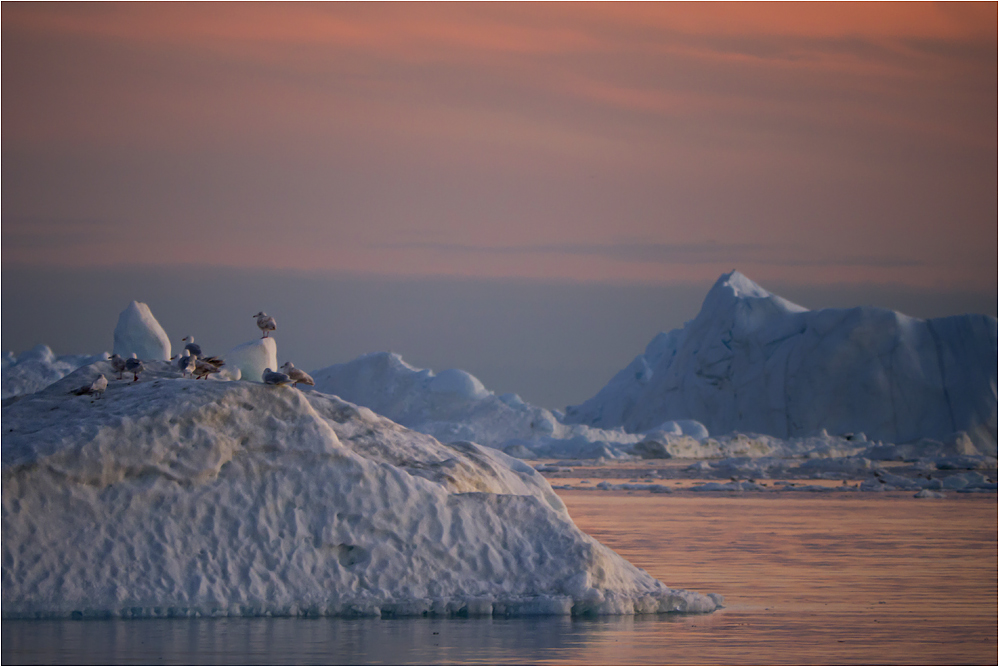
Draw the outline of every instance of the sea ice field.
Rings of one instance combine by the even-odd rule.
[[[690,560],[720,564],[710,549],[740,557],[718,532],[720,509],[751,522],[767,520],[757,509],[803,505],[862,515],[902,504],[944,526],[946,512],[974,511],[975,554],[992,538],[991,582],[995,582],[996,402],[997,330],[995,318],[977,315],[925,320],[871,307],[807,311],[734,272],[720,277],[696,317],[680,329],[661,334],[589,401],[560,411],[527,404],[515,394],[496,395],[466,371],[415,369],[394,352],[377,352],[307,373],[314,385],[296,385],[279,373],[281,325],[221,355],[225,366],[196,365],[208,379],[194,379],[177,361],[195,349],[169,337],[145,303],[128,304],[114,329],[114,354],[56,355],[46,345],[3,357],[3,605],[5,658],[31,660],[31,637],[74,635],[73,621],[87,619],[99,633],[122,633],[126,656],[135,619],[232,625],[187,625],[195,637],[242,631],[263,618],[289,636],[311,626],[282,625],[281,619],[354,619],[336,631],[379,637],[369,622],[441,622],[449,637],[465,634],[474,646],[487,626],[499,648],[523,633],[515,618],[680,618],[667,627],[628,621],[626,638],[637,628],[720,628],[740,614],[766,614],[741,602],[734,581],[689,573]],[[484,662],[615,662],[612,652],[573,654],[620,636],[621,621],[576,625],[551,623],[555,652],[542,641],[531,656],[486,652]],[[820,513],[774,535],[774,541],[818,540],[829,518]],[[455,643],[451,654],[427,646],[402,662],[476,661]],[[886,548],[873,537],[865,544],[823,543],[847,559]],[[860,610],[863,591],[828,576],[842,606]],[[662,662],[663,644],[631,655],[635,663]],[[994,593],[983,641],[995,653]],[[703,552],[671,537],[684,533],[703,536]],[[177,642],[175,625],[153,625],[166,643]],[[363,652],[343,655],[348,662],[385,661]],[[628,527],[637,534],[621,541],[615,527]],[[816,563],[837,561],[832,555],[809,554]],[[707,661],[757,662],[718,655]],[[763,662],[813,662],[772,656]],[[50,652],[40,662],[62,662]],[[992,513],[983,526],[981,507]]]

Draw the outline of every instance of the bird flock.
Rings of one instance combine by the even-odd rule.
[[[204,354],[200,345],[195,342],[193,336],[187,335],[182,340],[185,344],[182,354],[173,357],[169,360],[181,372],[182,378],[205,379],[210,375],[220,372],[226,363],[221,357]],[[295,367],[289,360],[278,371],[267,368],[263,371],[261,380],[264,384],[276,386],[294,385],[315,385],[313,378],[307,373]],[[139,382],[139,374],[145,371],[143,363],[134,352],[129,359],[125,359],[115,352],[109,359],[112,369],[117,375],[117,380],[122,380],[125,373],[133,374],[133,382]],[[77,396],[87,395],[101,398],[108,387],[108,378],[101,373],[93,382],[70,392]],[[276,330],[276,319],[261,311],[252,316],[256,319],[256,324],[262,333],[261,338],[269,338],[269,333]]]

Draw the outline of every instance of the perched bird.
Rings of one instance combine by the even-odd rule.
[[[181,340],[187,343],[184,348],[191,356],[198,357],[202,357],[202,350],[200,346],[194,342],[193,336],[187,336]]]
[[[280,369],[289,376],[295,385],[302,384],[313,386],[315,386],[315,383],[312,377],[307,373],[295,367],[292,362],[288,361]]]
[[[112,370],[118,373],[118,378],[116,379],[122,380],[122,374],[125,370],[126,362],[119,354],[115,353],[110,357],[110,361],[112,366]]]
[[[86,385],[72,392],[74,395],[96,395],[99,397],[104,393],[107,388],[108,384],[107,378],[102,374],[89,385]]]
[[[268,332],[276,330],[276,320],[262,311],[254,315],[256,319],[256,323],[263,333],[262,338],[268,337]]]
[[[196,368],[197,360],[196,356],[190,354],[186,354],[179,358],[177,364],[182,373],[185,377],[189,373],[193,376]]]
[[[199,358],[195,358],[195,375],[200,379],[206,379],[211,374],[219,372],[223,363],[221,359],[213,358],[209,358],[203,359]],[[216,359],[218,363],[214,363]]]
[[[132,358],[125,360],[125,365],[124,370],[127,372],[133,373],[133,381],[137,381],[139,373],[145,370],[141,360],[137,359],[134,352]]]
[[[293,381],[287,374],[279,372],[273,371],[269,368],[265,368],[262,374],[262,380],[265,384],[272,385],[284,385],[291,384]]]

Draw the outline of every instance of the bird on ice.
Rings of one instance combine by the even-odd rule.
[[[313,386],[315,385],[314,379],[307,373],[295,367],[293,363],[288,360],[281,368],[282,371],[289,376],[295,385],[302,384]]]
[[[107,388],[108,384],[107,378],[103,373],[89,385],[86,385],[72,392],[74,395],[97,395],[98,397],[102,396]]]
[[[224,362],[222,360],[215,357],[204,358],[206,359],[195,358],[195,375],[200,379],[206,379],[210,374],[219,373]]]
[[[110,358],[111,365],[113,371],[118,373],[118,378],[116,379],[122,380],[122,375],[125,370],[126,362],[119,354],[115,353]]]
[[[189,352],[191,356],[198,357],[202,357],[202,350],[200,346],[194,342],[193,336],[187,336],[182,339],[182,341],[187,343],[184,349]]]
[[[186,354],[179,358],[177,364],[182,373],[185,377],[189,372],[193,377],[197,363],[197,357],[190,354]]]
[[[269,385],[285,385],[290,384],[294,381],[286,374],[281,372],[273,371],[269,368],[265,368],[262,374],[262,382]]]
[[[276,330],[276,320],[262,311],[253,316],[256,318],[256,323],[263,333],[262,338],[268,338],[268,332]]]
[[[133,381],[137,381],[139,373],[145,370],[141,360],[139,360],[133,352],[133,356],[125,361],[125,365],[124,370],[127,372],[133,373]]]

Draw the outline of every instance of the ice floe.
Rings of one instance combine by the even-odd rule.
[[[138,381],[110,379],[103,399],[72,395],[72,390],[102,374],[115,379],[108,361],[83,366],[42,391],[6,400],[2,417],[2,601],[4,618],[271,615],[407,616],[422,615],[616,614],[714,611],[721,598],[669,588],[577,529],[558,496],[534,468],[497,450],[466,442],[443,443],[331,395],[253,382],[215,382],[184,379],[174,364],[151,361]]]

